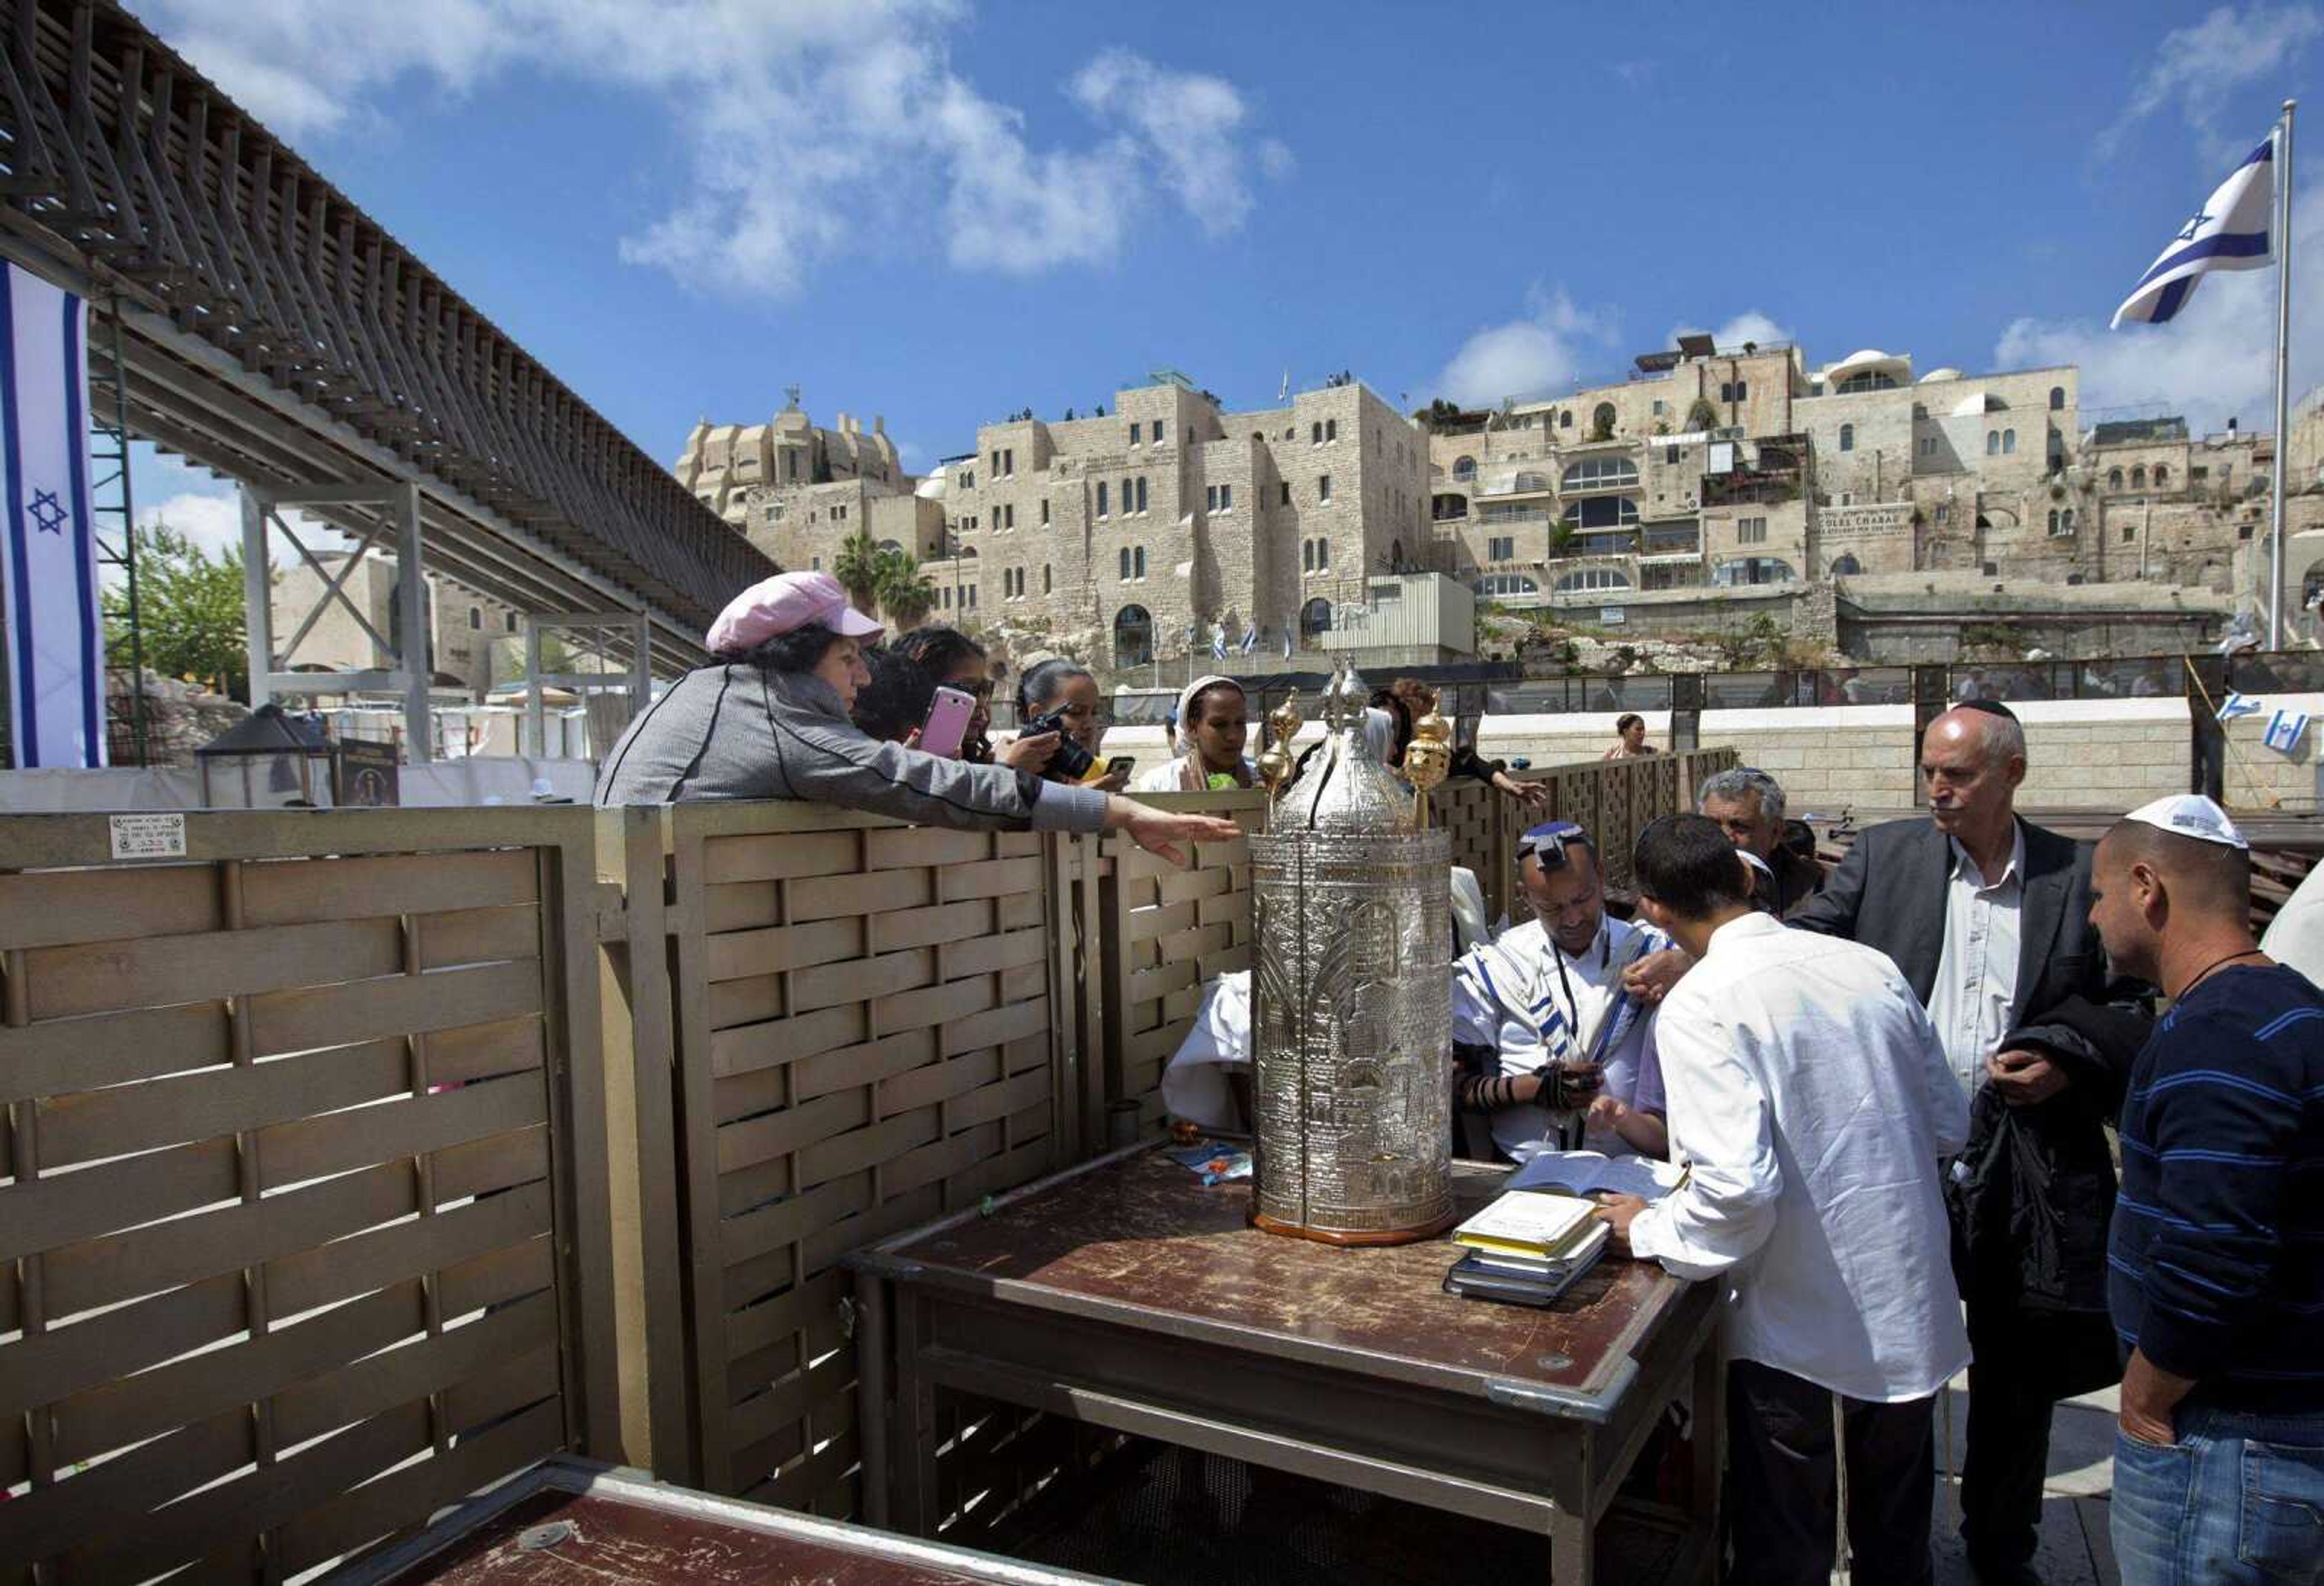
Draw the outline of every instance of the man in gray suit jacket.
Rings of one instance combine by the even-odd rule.
[[[1830,883],[1791,919],[1797,927],[1846,937],[1885,952],[1929,1010],[1958,1078],[1971,1093],[1987,1085],[1963,1163],[1979,1157],[1978,1128],[2007,1127],[2035,1160],[2086,1165],[2105,1158],[2104,1124],[2117,1110],[2131,1056],[2117,1040],[2093,1037],[2091,1011],[2108,1003],[2106,960],[2089,921],[2090,849],[2018,818],[2013,806],[2026,767],[2024,730],[2006,707],[1979,700],[1950,710],[1930,725],[1921,753],[1931,817],[1878,825],[1858,837]],[[2052,1406],[2059,1397],[2087,1390],[2090,1360],[2113,1367],[2101,1292],[2095,1311],[2060,1297],[2076,1286],[2052,1268],[2102,1272],[2111,1194],[2100,1204],[2070,1206],[2052,1226],[2056,1245],[1960,1272],[1975,1356],[1962,1491],[1964,1539],[1979,1578],[1991,1582],[2031,1581]],[[2032,1284],[2019,1278],[2020,1268],[2040,1272]],[[2037,1186],[2015,1189],[2024,1203]]]

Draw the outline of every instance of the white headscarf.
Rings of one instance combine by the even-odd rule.
[[[1393,770],[1397,723],[1393,712],[1373,705],[1366,710],[1363,724],[1364,741],[1367,752],[1378,762]]]
[[[1179,696],[1176,717],[1176,741],[1179,752],[1189,755],[1196,752],[1193,736],[1194,723],[1188,718],[1192,705],[1196,696],[1208,688],[1222,685],[1233,688],[1241,695],[1242,687],[1232,678],[1219,675],[1205,675],[1191,682]]]

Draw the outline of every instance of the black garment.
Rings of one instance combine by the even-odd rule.
[[[1837,1488],[1831,1391],[1763,1363],[1738,1360],[1728,1367],[1728,1480],[1722,1504],[1731,1551],[1727,1586],[1817,1586],[1829,1578],[1834,1557]],[[1856,1580],[1882,1586],[1925,1586],[1932,1577],[1930,1546],[1935,1471],[1932,1430],[1934,1397],[1891,1404],[1844,1399],[1844,1430],[1849,1489],[1849,1531]]]
[[[2109,1206],[2083,1202],[2044,1231],[2055,1243],[2046,1255],[2006,1242],[1995,1252],[1987,1228],[1973,1270],[1957,1259],[1975,1358],[1965,1465],[1963,1534],[1984,1558],[2009,1563],[2033,1556],[2052,1405],[2088,1386],[2095,1358],[2092,1314],[2054,1302],[2081,1294],[2082,1274],[2103,1269]],[[2020,957],[2009,1041],[2042,1047],[2068,1074],[2069,1088],[2048,1102],[2008,1115],[2011,1141],[1995,1143],[2005,1110],[1989,1095],[1974,1107],[1964,1161],[1997,1161],[1990,1175],[2025,1162],[2068,1166],[2071,1184],[2109,1156],[2102,1128],[2118,1105],[2130,1063],[2149,1021],[2135,986],[2108,984],[2103,951],[2089,921],[2090,847],[2021,820],[2024,853],[2020,907]],[[1942,952],[1952,844],[1931,820],[1885,823],[1861,834],[1825,888],[1791,918],[1794,927],[1848,937],[1887,954],[1925,1005],[1931,997]],[[2004,1225],[2039,1197],[2014,1189],[2000,1213]],[[2056,1296],[2026,1277],[2055,1272]],[[1969,1224],[1955,1221],[1956,1247],[1969,1243]],[[1967,1205],[1948,1194],[1957,1219]],[[2111,1014],[2103,1024],[2084,1014]]]

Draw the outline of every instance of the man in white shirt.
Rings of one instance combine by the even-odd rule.
[[[1609,917],[1598,856],[1587,834],[1573,822],[1554,821],[1531,828],[1517,842],[1519,880],[1536,917],[1455,961],[1451,1000],[1455,1047],[1487,1055],[1461,1087],[1463,1110],[1486,1113],[1494,1147],[1504,1155],[1554,1137],[1561,1120],[1575,1120],[1598,1095],[1610,1096],[1630,1107],[1661,1111],[1659,1078],[1650,1069],[1646,1010],[1623,990],[1623,973],[1637,958],[1669,945],[1660,931]]]
[[[1615,1196],[1600,1213],[1636,1257],[1656,1259],[1674,1275],[1729,1286],[1723,1335],[1729,1360],[1728,1514],[1734,1545],[1730,1583],[1821,1581],[1835,1553],[1837,1402],[1849,1492],[1847,1526],[1858,1579],[1895,1586],[1927,1582],[1934,1471],[1931,1430],[1934,1396],[1970,1354],[1952,1283],[1939,1162],[1965,1142],[1969,1111],[1924,1010],[1891,961],[1870,948],[1793,931],[1751,907],[1751,876],[1717,823],[1696,815],[1659,819],[1639,839],[1634,868],[1641,911],[1698,961],[1657,1012],[1657,1041],[1669,1082],[1672,1157],[1690,1169],[1686,1183],[1657,1203]]]

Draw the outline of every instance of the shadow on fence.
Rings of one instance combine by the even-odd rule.
[[[667,1479],[839,1517],[859,1514],[857,1365],[840,1259],[850,1249],[1036,1179],[1160,1122],[1159,1079],[1212,976],[1250,963],[1252,917],[1247,844],[1202,844],[1181,871],[1117,837],[949,833],[778,803],[623,810],[447,810],[186,816],[182,859],[121,862],[106,816],[0,818],[0,1072],[9,1121],[0,1151],[0,1395],[11,1419],[0,1441],[0,1579],[129,1581],[198,1564],[203,1578],[284,1580],[360,1551],[558,1448],[647,1466]],[[1732,752],[1546,770],[1547,810],[1529,813],[1476,783],[1443,790],[1435,803],[1496,911],[1513,910],[1513,839],[1529,820],[1563,816],[1597,833],[1618,886],[1634,834]],[[1073,1432],[1020,1415],[954,1406],[944,1490],[977,1532],[1081,1447]],[[1263,827],[1261,794],[1166,797]]]

